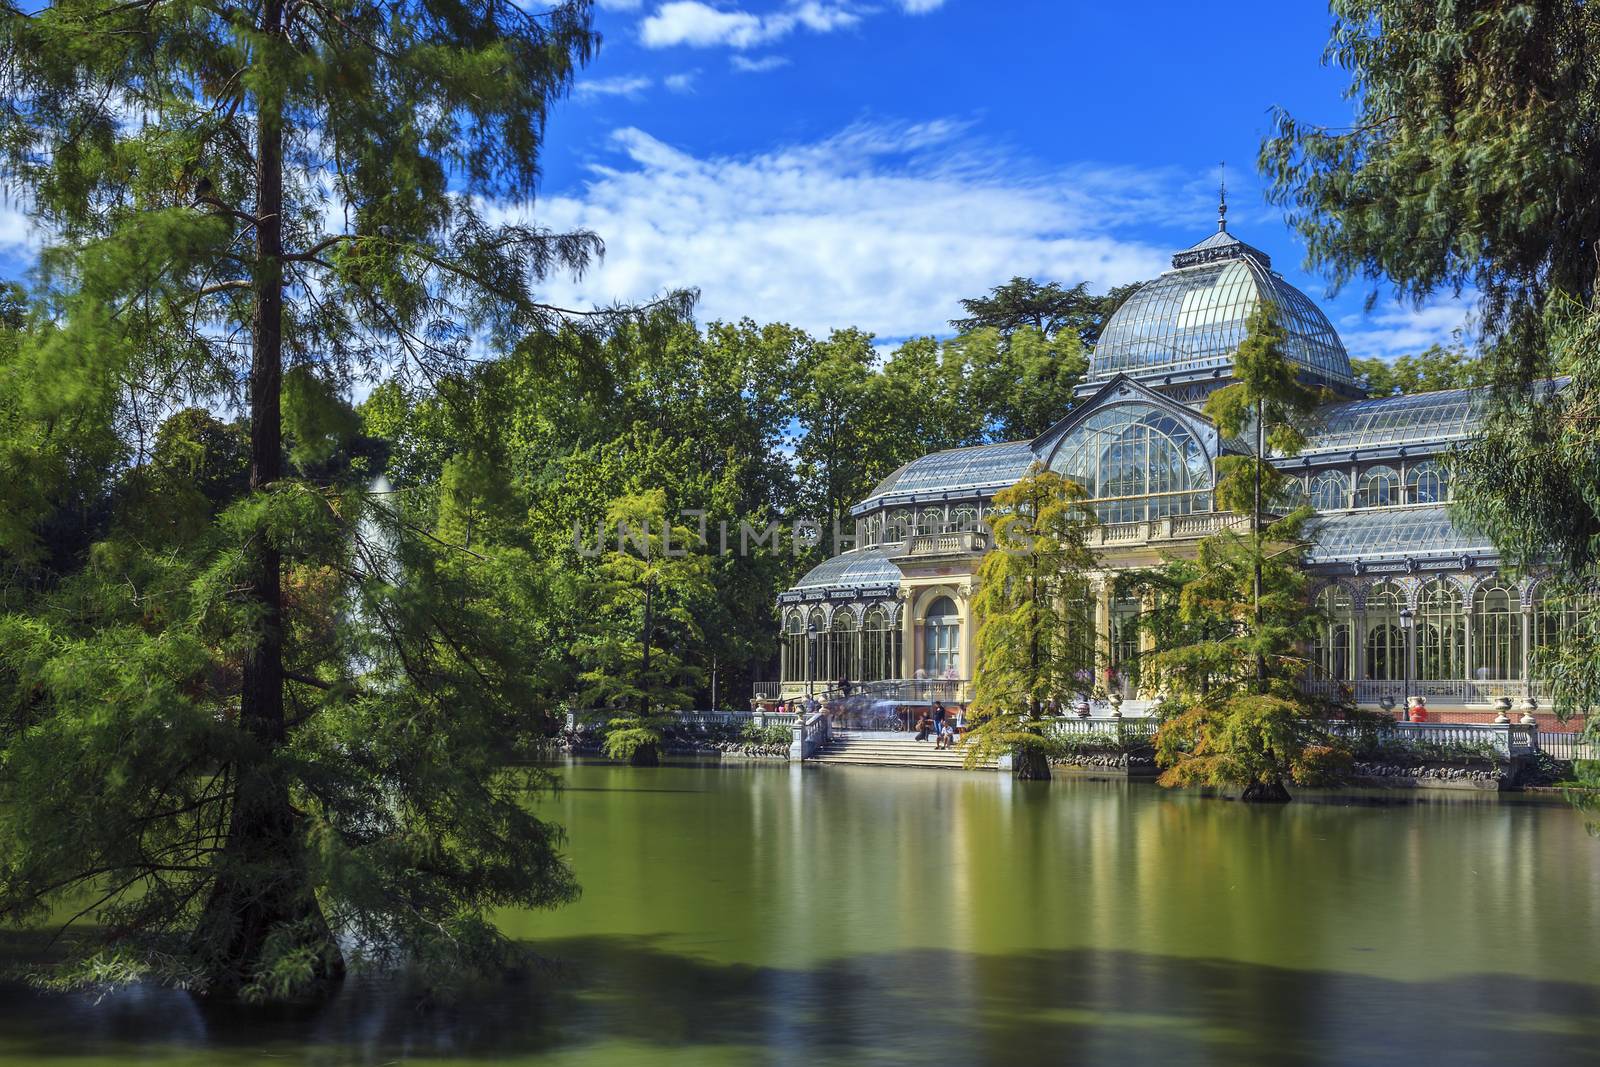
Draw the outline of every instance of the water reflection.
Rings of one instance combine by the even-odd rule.
[[[1600,848],[1568,809],[1478,799],[1393,806],[1300,803],[1264,811],[1118,783],[1011,783],[997,776],[823,768],[695,766],[640,770],[588,764],[568,769],[572,788],[545,803],[569,828],[585,898],[559,913],[505,915],[504,924],[556,963],[522,984],[497,988],[457,1006],[421,1011],[397,984],[357,981],[317,1011],[258,1013],[199,1008],[184,995],[143,989],[101,1001],[0,989],[0,1063],[91,1056],[87,1062],[299,1063],[476,1062],[517,1063],[1260,1063],[1264,1064],[1586,1062],[1600,1037],[1600,980],[1590,954],[1600,922]]]

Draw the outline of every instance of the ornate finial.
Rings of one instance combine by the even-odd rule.
[[[1225,161],[1219,164],[1220,179],[1219,184],[1219,213],[1218,220],[1219,232],[1226,232],[1226,212],[1227,214],[1225,175]]]

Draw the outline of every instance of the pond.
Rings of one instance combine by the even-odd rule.
[[[1600,1058],[1600,843],[1565,805],[1469,796],[1411,798],[1391,803],[1309,796],[1285,807],[1254,808],[1127,782],[1016,783],[999,774],[816,766],[696,764],[642,770],[588,762],[566,767],[567,789],[543,807],[570,828],[572,859],[586,890],[580,902],[559,912],[504,915],[503,924],[551,961],[536,978],[454,1006],[423,1011],[379,982],[355,982],[317,1011],[219,1012],[165,990],[135,990],[100,1000],[0,988],[0,1064],[28,1063],[831,1064],[1007,1063],[1428,1064],[1580,1063]]]

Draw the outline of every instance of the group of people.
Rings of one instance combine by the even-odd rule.
[[[941,702],[935,702],[931,710],[925,713],[917,723],[916,741],[926,741],[931,734],[935,739],[935,748],[946,749],[954,747],[966,731],[967,725],[964,706],[958,704],[954,713],[950,713]]]

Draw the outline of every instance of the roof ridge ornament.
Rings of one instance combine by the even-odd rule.
[[[1225,160],[1219,163],[1219,199],[1218,232],[1226,232],[1226,216],[1227,212],[1225,172]]]

